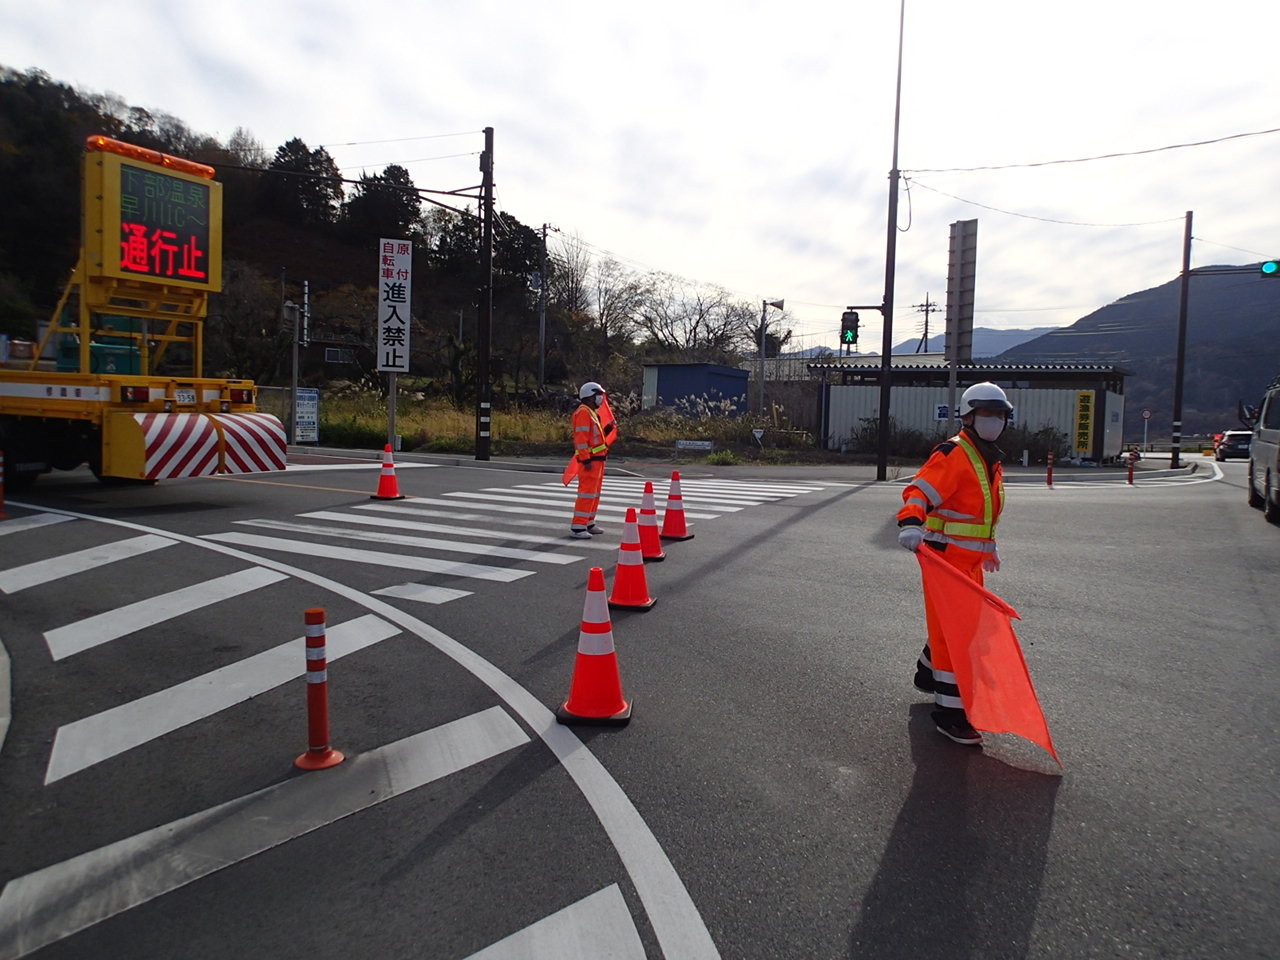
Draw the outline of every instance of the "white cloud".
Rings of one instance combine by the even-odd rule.
[[[897,3],[652,1],[640,8],[568,0],[395,3],[390,0],[225,0],[217,5],[137,0],[90,6],[71,0],[1,1],[0,62],[176,115],[196,130],[226,137],[243,125],[270,151],[293,136],[328,149],[352,173],[404,162],[420,187],[450,189],[477,184],[482,127],[494,127],[498,201],[530,227],[550,222],[639,269],[657,269],[724,286],[747,298],[784,298],[802,344],[833,343],[843,304],[879,302],[882,292],[898,22]],[[1068,8],[1019,0],[907,0],[899,166],[907,170],[1039,162],[1145,149],[1277,127],[1272,4],[1256,0],[1133,2],[1079,0]],[[1180,268],[1183,211],[1195,212],[1197,263],[1248,262],[1273,253],[1280,166],[1273,162],[1280,134],[1088,163],[966,173],[910,173],[917,183],[901,200],[895,324],[904,338],[919,328],[913,304],[944,296],[948,223],[979,219],[978,323],[1006,327],[1066,324],[1120,296],[1170,280]],[[1143,227],[1069,226],[1002,214],[934,192],[1029,216],[1101,224],[1170,221]],[[867,343],[880,342],[878,318],[863,316]]]

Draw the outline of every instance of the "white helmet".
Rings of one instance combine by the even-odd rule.
[[[997,410],[1006,413],[1012,412],[1013,408],[1004,391],[997,385],[989,381],[975,384],[966,389],[962,395],[960,405],[960,412],[962,416],[979,409]]]
[[[579,390],[579,399],[584,400],[597,395],[601,395],[605,394],[604,388],[597,382],[591,381],[583,384]]]

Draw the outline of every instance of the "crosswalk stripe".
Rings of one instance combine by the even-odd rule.
[[[16,959],[213,873],[368,808],[528,743],[530,739],[505,710],[496,706],[354,757],[323,774],[302,775],[9,881],[0,895],[0,960]]]
[[[517,541],[521,543],[556,545],[567,545],[567,536],[533,535],[517,531],[489,526],[461,526],[406,520],[403,515],[435,516],[463,520],[473,520],[487,523],[491,518],[480,515],[447,513],[428,509],[420,510],[410,507],[386,506],[379,504],[361,505],[357,509],[389,512],[399,514],[396,519],[365,517],[359,515],[335,514],[344,518],[346,522],[393,526],[397,528],[463,536]],[[537,521],[524,521],[503,518],[502,522],[510,526],[518,525],[546,530],[547,524]],[[594,541],[572,543],[574,549],[596,547]],[[321,512],[299,514],[305,518],[320,517]]]
[[[460,498],[468,501],[467,505],[476,507],[493,502],[501,503],[515,503],[550,506],[562,506],[567,503],[571,514],[573,500],[576,495],[571,494],[567,497],[560,499],[540,499],[531,497],[509,496],[462,491],[445,493],[444,496]],[[600,513],[624,514],[627,508],[606,503],[602,500],[600,507]],[[692,513],[686,509],[685,516],[692,519],[714,519],[721,513]],[[563,510],[554,514],[543,514],[545,515],[564,516]],[[726,512],[731,512],[738,508],[726,508]]]
[[[45,638],[54,660],[60,660],[145,628],[286,579],[285,574],[259,567],[253,567],[129,604],[46,632]]]
[[[776,498],[772,497],[717,496],[699,496],[698,505],[731,513],[743,508],[757,505]],[[631,486],[613,485],[606,483],[601,492],[601,504],[625,498],[634,501],[634,505],[638,505],[644,489],[642,485]],[[524,489],[538,490],[539,485],[523,485]],[[655,505],[661,507],[662,498],[655,494]],[[577,495],[571,493],[568,499],[573,500]]]
[[[52,524],[73,520],[74,518],[61,515],[43,513],[11,518],[0,524],[0,535],[23,532]]]
[[[459,541],[394,534],[376,530],[347,530],[328,526],[261,519],[235,521],[239,525],[252,526],[289,532],[327,536],[366,542],[440,550],[444,551],[560,565],[576,562],[583,558],[574,555]],[[329,511],[319,511],[308,516],[347,522],[368,522],[376,518],[362,518]]]
[[[527,960],[531,958],[550,957],[565,960],[645,960],[645,951],[626,903],[617,884],[612,884],[469,956],[466,960]]]
[[[175,544],[177,541],[159,536],[148,534],[141,536],[112,542],[0,571],[0,592],[12,594],[18,591],[91,570],[122,559],[140,555]]]
[[[324,544],[289,540],[232,532],[207,535],[201,539],[284,552],[372,565],[493,581],[508,582],[532,575],[533,571],[491,566],[408,555],[383,553]]]
[[[60,727],[56,733],[45,780],[46,785],[266,692],[305,674],[305,636],[178,684]],[[328,663],[400,633],[400,629],[371,613],[327,628],[326,638]]]
[[[397,598],[438,605],[468,596],[473,596],[472,592],[418,583],[407,583],[390,586],[372,591],[373,595],[391,596]]]

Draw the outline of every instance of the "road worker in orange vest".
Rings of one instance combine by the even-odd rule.
[[[1013,409],[1004,391],[995,383],[985,382],[972,385],[962,393],[960,405],[962,429],[958,434],[938,445],[903,492],[904,505],[897,514],[899,545],[914,552],[922,547],[939,551],[944,559],[981,585],[984,572],[996,572],[1001,566],[994,533],[1004,502],[1001,460],[1004,454],[996,445]],[[938,731],[959,744],[981,744],[981,736],[969,723],[939,624],[940,612],[925,598],[928,641],[918,659],[914,687],[935,697],[933,720]]]
[[[577,466],[578,487],[570,535],[578,540],[605,533],[595,522],[608,452],[617,435],[616,422],[608,406],[605,391],[599,383],[592,381],[583,384],[579,391],[579,405],[575,410],[572,421],[575,459],[570,468]]]

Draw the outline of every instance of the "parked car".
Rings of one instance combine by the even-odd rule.
[[[1253,431],[1243,430],[1227,430],[1215,444],[1214,452],[1215,460],[1220,461],[1234,457],[1249,459]]]
[[[1276,377],[1269,386],[1259,407],[1246,410],[1241,406],[1241,421],[1253,426],[1248,473],[1248,504],[1263,510],[1267,520],[1280,525],[1280,377]]]

